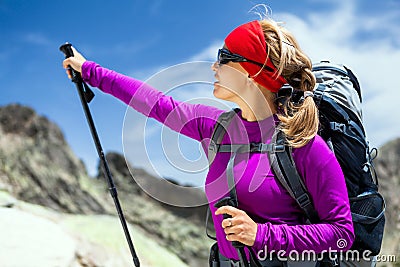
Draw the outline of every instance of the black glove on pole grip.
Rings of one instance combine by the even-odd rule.
[[[128,243],[131,254],[133,258],[133,261],[136,267],[140,267],[140,263],[135,251],[129,232],[126,221],[121,208],[118,198],[117,191],[102,148],[88,104],[88,97],[87,93],[90,92],[94,95],[89,88],[82,80],[80,73],[76,71],[69,66],[68,68],[71,72],[72,80],[76,85],[88,124],[95,144],[103,171],[108,183],[110,193],[114,201],[115,206],[122,225],[125,236]],[[61,45],[60,49],[65,55],[66,58],[72,57],[73,55],[72,45],[68,43]]]

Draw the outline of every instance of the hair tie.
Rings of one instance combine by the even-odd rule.
[[[304,91],[304,99],[310,96],[313,97],[314,95],[315,94],[311,91]]]
[[[281,41],[281,42],[289,46],[294,47],[296,47],[294,45],[286,41],[282,40]]]

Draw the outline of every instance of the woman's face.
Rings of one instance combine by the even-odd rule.
[[[236,100],[240,98],[247,86],[248,80],[248,74],[239,63],[229,62],[225,64],[221,64],[216,62],[212,65],[212,69],[215,73],[216,80],[214,83],[214,96],[220,99],[229,101],[238,103]]]

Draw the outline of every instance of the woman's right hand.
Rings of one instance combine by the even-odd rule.
[[[68,70],[68,66],[70,66],[75,70],[81,73],[82,71],[82,67],[83,63],[87,60],[73,47],[71,47],[73,51],[74,55],[73,57],[70,57],[64,60],[63,62],[63,66],[66,70],[66,72],[69,78],[71,79],[72,77],[70,71]]]

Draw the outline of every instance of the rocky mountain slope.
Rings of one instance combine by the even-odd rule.
[[[0,184],[19,199],[49,207],[61,211],[75,213],[104,213],[106,209],[80,186],[80,179],[87,176],[83,163],[74,155],[66,143],[60,130],[56,125],[45,118],[37,115],[32,109],[16,105],[11,105],[0,109]],[[78,198],[80,203],[75,203]]]
[[[129,257],[129,252],[120,227],[113,202],[108,191],[108,185],[99,169],[98,177],[89,177],[83,164],[71,150],[66,142],[60,129],[46,118],[38,115],[31,108],[13,104],[0,108],[0,216],[13,217],[18,223],[33,215],[37,217],[32,221],[49,220],[42,223],[55,231],[60,238],[65,238],[68,251],[64,254],[70,256],[68,265],[58,265],[71,267],[82,266],[127,266],[126,261],[107,263],[111,259]],[[200,190],[191,190],[190,194],[185,190],[165,180],[161,180],[151,176],[143,170],[128,167],[123,156],[117,153],[108,153],[106,157],[113,175],[121,204],[128,222],[132,225],[134,243],[139,241],[138,254],[144,258],[147,266],[207,266],[208,249],[212,242],[205,236],[204,220],[206,212],[206,206],[191,208],[180,208],[161,203],[150,196],[155,192],[168,202],[173,202],[177,198],[187,198],[187,202],[196,203],[205,203],[204,193]],[[400,198],[398,191],[400,184],[400,138],[380,148],[375,164],[379,176],[380,188],[387,201],[387,225],[382,253],[400,255]],[[13,222],[0,220],[0,224],[8,223],[9,229],[4,234],[13,240],[21,237],[17,234],[15,238],[11,233],[19,233],[17,229],[13,229]],[[17,251],[25,252],[27,248],[22,247],[27,243],[17,242],[12,247]],[[166,255],[162,263],[155,263],[147,258],[161,259],[154,251],[163,251],[157,253]],[[50,243],[46,246],[51,257],[58,256]],[[1,200],[1,194],[6,195],[5,199],[10,199],[12,195],[16,201]],[[137,181],[146,187],[147,193],[138,185]],[[115,234],[120,236],[119,242],[113,241]],[[8,243],[0,243],[0,247],[4,248]],[[34,230],[26,235],[35,236]],[[11,211],[3,207],[13,207]],[[15,227],[23,227],[16,222]],[[134,180],[129,169],[133,172]]]
[[[378,175],[380,189],[384,194],[387,204],[387,209],[388,211],[386,216],[387,220],[387,226],[390,228],[395,228],[397,227],[400,231],[400,199],[399,195],[400,183],[400,138],[399,138],[386,144],[379,149],[379,153],[375,161],[376,170]]]
[[[397,255],[398,266],[400,266],[400,197],[399,193],[400,187],[400,137],[387,143],[379,149],[378,157],[374,161],[378,177],[379,185],[379,189],[385,198],[387,208],[385,213],[386,221],[383,245],[381,254]]]
[[[13,198],[4,191],[0,191],[0,236],[3,236],[0,240],[0,267],[45,267],[49,266],[88,267],[102,266],[107,267],[114,267],[133,266],[129,250],[116,216],[104,215],[93,215],[69,214],[58,212],[45,207],[24,202]],[[130,225],[129,228],[134,238],[135,247],[143,267],[162,266],[188,267],[189,266],[168,250],[161,246],[139,227]]]
[[[106,214],[115,216],[116,212],[113,201],[108,191],[108,184],[101,174],[96,178],[90,178],[83,164],[71,151],[58,127],[44,117],[39,116],[30,108],[17,105],[11,105],[0,108],[0,189],[11,194],[16,198],[23,201],[44,206],[63,213],[80,214]],[[207,260],[210,241],[205,235],[204,219],[205,211],[204,207],[186,209],[173,207],[160,203],[142,191],[131,176],[123,156],[115,153],[109,153],[106,157],[114,177],[115,183],[118,189],[118,195],[127,221],[145,231],[149,237],[169,251],[179,256],[181,260],[193,266],[204,266]],[[166,196],[174,197],[178,196],[187,197],[199,203],[205,203],[204,193],[199,190],[194,194],[187,196],[179,192],[179,187],[172,186],[164,180],[157,179],[139,169],[134,171],[135,175],[145,180],[151,190],[164,190]]]

